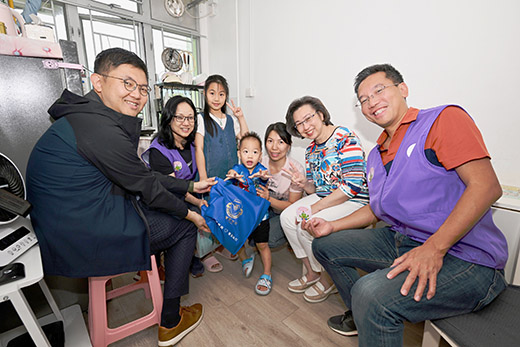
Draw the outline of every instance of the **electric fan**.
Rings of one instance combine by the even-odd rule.
[[[174,72],[178,72],[183,66],[182,58],[180,53],[176,50],[172,48],[165,48],[162,53],[161,58],[164,65],[167,69]]]
[[[165,0],[164,3],[166,9],[168,14],[172,16],[177,18],[182,16],[184,12],[185,8],[184,3],[180,0]]]
[[[29,219],[25,218],[29,212],[31,205],[25,200],[26,196],[25,185],[21,173],[12,161],[0,152],[0,266],[6,265],[22,254],[37,242],[36,236],[33,231]]]

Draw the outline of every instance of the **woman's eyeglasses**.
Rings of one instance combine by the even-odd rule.
[[[174,115],[173,117],[178,124],[182,124],[183,123],[187,120],[189,124],[194,124],[195,120],[196,119],[192,116],[186,116],[178,115]]]
[[[316,114],[316,112],[310,115],[302,121],[297,123],[295,123],[294,128],[297,130],[302,129],[305,124],[309,124],[308,123]]]

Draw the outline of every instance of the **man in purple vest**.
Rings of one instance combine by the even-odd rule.
[[[501,195],[502,191],[480,133],[470,116],[461,107],[450,105],[421,110],[407,106],[408,87],[399,72],[389,64],[369,66],[356,76],[355,90],[362,113],[368,120],[384,129],[367,161],[367,177],[371,203],[342,219],[330,222],[317,218],[302,223],[302,227],[314,235],[313,253],[332,278],[349,310],[342,315],[331,317],[327,323],[331,329],[345,336],[359,335],[359,346],[402,346],[404,321],[417,322],[448,317],[479,310],[492,301],[506,286],[503,271],[507,258],[507,244],[504,236],[493,223],[490,207]],[[384,221],[388,226],[374,229],[362,229],[378,221]],[[356,268],[369,272],[366,276],[360,277]]]

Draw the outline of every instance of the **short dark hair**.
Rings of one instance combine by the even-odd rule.
[[[287,131],[285,123],[281,122],[275,122],[277,123],[270,124],[267,128],[265,133],[264,142],[264,147],[267,142],[269,135],[272,131],[275,131],[286,144],[291,145],[292,145],[292,138],[289,132]]]
[[[210,116],[210,109],[209,105],[207,101],[207,92],[209,88],[212,83],[216,83],[222,86],[226,94],[226,102],[229,97],[229,88],[228,84],[226,80],[223,76],[215,74],[208,77],[205,82],[204,87],[204,100],[203,117],[205,129],[205,132],[209,133],[210,136],[213,136],[219,130],[215,123]],[[222,113],[226,114],[226,104],[225,102],[221,109]]]
[[[128,64],[140,69],[145,73],[147,80],[148,78],[148,73],[147,68],[145,64],[141,58],[134,53],[124,49],[120,48],[110,48],[101,52],[96,56],[94,64],[94,72],[100,74],[107,74],[113,69],[119,66],[124,64]]]
[[[355,94],[358,95],[358,90],[359,86],[366,78],[375,73],[380,72],[384,72],[387,78],[391,80],[395,83],[400,83],[405,82],[400,72],[391,65],[389,64],[377,64],[367,67],[360,72],[358,74],[355,79],[354,86]]]
[[[186,97],[180,95],[176,95],[169,99],[163,109],[160,121],[159,128],[158,132],[155,137],[157,138],[159,143],[163,145],[169,149],[178,149],[175,143],[170,124],[174,117],[176,113],[178,105],[185,102],[191,107],[194,113],[195,120],[194,124],[194,128],[192,132],[186,137],[186,145],[191,145],[195,138],[197,127],[197,112],[192,100]]]
[[[295,123],[293,117],[294,112],[304,105],[308,105],[312,107],[316,111],[318,111],[323,114],[323,121],[325,125],[333,125],[330,119],[330,115],[328,111],[320,99],[312,96],[305,96],[300,98],[293,101],[289,106],[286,115],[286,129],[290,134],[299,138],[304,138],[295,127]]]
[[[255,132],[251,131],[246,133],[240,138],[240,139],[238,143],[238,149],[240,149],[241,145],[242,144],[244,140],[251,138],[256,139],[259,143],[261,148],[262,144],[262,142],[260,136]]]

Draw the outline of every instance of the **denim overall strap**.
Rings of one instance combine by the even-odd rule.
[[[226,115],[226,125],[223,130],[213,119],[215,132],[211,137],[207,131],[206,132],[204,138],[204,152],[206,163],[206,170],[208,177],[218,176],[217,177],[225,178],[227,171],[238,163],[236,137],[234,129],[234,121],[230,115]]]

